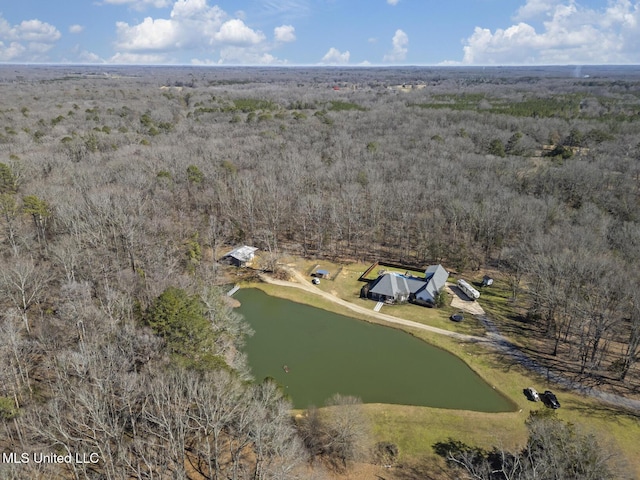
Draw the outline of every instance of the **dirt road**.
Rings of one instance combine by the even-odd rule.
[[[387,323],[428,331],[436,334],[448,336],[465,342],[482,343],[511,357],[519,364],[532,371],[567,389],[576,391],[586,396],[592,397],[613,405],[634,411],[640,411],[640,401],[601,391],[591,387],[587,387],[563,376],[540,364],[526,355],[521,350],[502,335],[492,320],[485,315],[476,315],[483,324],[487,332],[485,337],[476,336],[458,333],[418,323],[382,313],[354,304],[322,290],[313,285],[294,269],[289,269],[296,282],[277,280],[265,275],[259,277],[267,283],[301,289],[313,294],[318,295],[349,310],[372,317]]]

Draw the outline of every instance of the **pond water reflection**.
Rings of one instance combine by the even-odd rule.
[[[247,339],[245,347],[253,374],[258,382],[271,376],[286,389],[296,408],[305,408],[311,405],[321,406],[334,393],[358,396],[366,403],[389,403],[492,412],[513,411],[514,405],[484,381],[457,357],[396,329],[368,323],[313,307],[270,296],[258,289],[242,289],[234,295],[241,303],[239,310],[255,331],[255,335]]]

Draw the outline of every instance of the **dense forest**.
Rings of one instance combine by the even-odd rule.
[[[471,272],[491,268],[507,280],[522,321],[543,339],[549,351],[586,382],[611,385],[627,395],[637,395],[640,382],[640,73],[634,68],[593,68],[589,75],[577,77],[571,68],[509,69],[285,69],[22,67],[0,67],[0,358],[0,449],[6,452],[100,453],[100,463],[0,465],[6,478],[53,478],[64,473],[74,478],[277,478],[295,478],[310,457],[327,456],[344,465],[361,454],[353,444],[363,433],[335,413],[310,412],[296,426],[290,417],[288,401],[272,381],[254,385],[241,348],[248,328],[223,300],[218,286],[226,281],[215,256],[225,247],[247,244],[260,247],[269,269],[285,254],[341,260],[382,260],[414,265],[442,262],[450,271]],[[348,412],[353,399],[338,398]]]

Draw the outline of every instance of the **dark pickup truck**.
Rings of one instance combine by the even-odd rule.
[[[560,408],[560,404],[557,398],[554,393],[548,390],[541,395],[540,396],[544,404],[548,407],[555,409]]]

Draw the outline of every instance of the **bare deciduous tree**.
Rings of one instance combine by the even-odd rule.
[[[327,401],[327,406],[322,410],[310,408],[299,422],[299,427],[304,443],[312,458],[317,457],[324,459],[334,468],[341,470],[346,469],[352,461],[365,459],[371,450],[371,437],[370,424],[363,411],[360,399],[355,397],[336,394]]]
[[[31,258],[23,259],[20,258],[0,266],[0,288],[3,294],[11,300],[12,305],[20,314],[27,332],[31,332],[27,313],[30,308],[41,301],[45,295],[47,286],[50,279],[49,272],[45,271],[45,266],[37,265]]]

